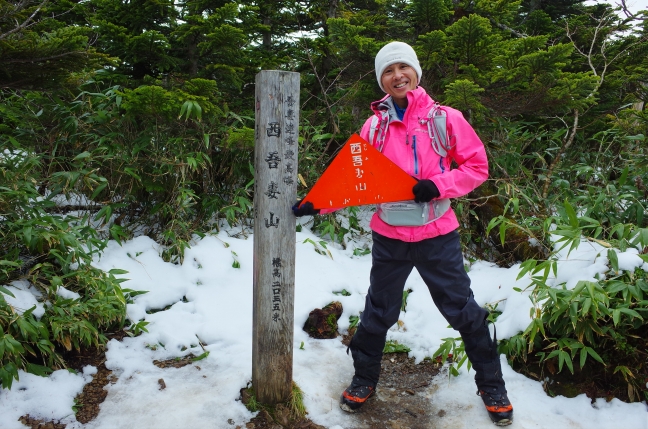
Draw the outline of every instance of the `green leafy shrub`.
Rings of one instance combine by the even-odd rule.
[[[41,317],[34,317],[35,306],[28,309],[18,309],[8,303],[4,296],[13,296],[9,288],[0,287],[0,378],[3,387],[10,388],[14,379],[18,379],[18,369],[41,375],[64,365],[62,350],[79,350],[83,347],[95,347],[106,342],[103,332],[112,328],[123,326],[128,295],[120,287],[121,281],[114,276],[125,272],[118,270],[107,273],[90,266],[93,255],[105,247],[106,239],[100,237],[89,221],[89,216],[76,216],[52,213],[57,208],[51,197],[43,198],[36,189],[40,160],[18,146],[18,142],[14,139],[11,143],[14,149],[5,151],[0,159],[0,179],[3,184],[0,188],[0,211],[4,219],[0,227],[0,285],[5,285],[17,280],[25,280],[40,293],[40,300],[47,304]],[[77,298],[64,298],[58,293],[63,288],[80,296]]]
[[[231,113],[213,80],[196,78],[168,85],[152,79],[149,84],[130,89],[111,83],[112,75],[107,72],[98,72],[80,86],[79,94],[66,94],[60,97],[48,97],[36,92],[4,94],[2,112],[6,114],[7,138],[12,139],[19,148],[34,154],[39,159],[42,178],[39,182],[40,190],[73,197],[83,196],[80,210],[84,210],[117,240],[128,237],[136,230],[148,234],[166,246],[163,256],[168,261],[181,262],[186,248],[190,245],[193,235],[213,228],[222,217],[232,224],[251,218],[253,171],[250,161],[254,143],[249,141],[252,119]]]
[[[608,278],[596,281],[581,281],[571,290],[562,285],[558,287],[547,285],[550,273],[557,274],[556,258],[545,261],[528,260],[522,263],[518,279],[530,273],[531,279],[532,321],[524,332],[500,343],[500,351],[506,353],[513,362],[525,366],[527,362],[539,365],[543,373],[560,373],[565,369],[581,378],[595,378],[594,374],[603,374],[606,383],[631,401],[648,398],[644,378],[648,372],[645,361],[646,316],[648,318],[648,274],[640,268],[633,271],[620,270],[616,251],[611,248],[607,250],[610,270]],[[572,250],[579,244],[583,236],[599,235],[602,229],[596,220],[584,216],[578,217],[569,203],[564,203],[565,216],[553,218],[555,227],[551,232],[559,237],[556,243]],[[610,229],[619,239],[613,243],[624,249],[631,246],[643,250],[648,244],[648,230],[620,224]],[[648,263],[648,254],[638,255]],[[601,244],[611,247],[610,243],[594,240]]]
[[[648,192],[646,186],[648,182],[648,167],[646,145],[646,137],[642,135],[627,136],[622,134],[617,130],[613,129],[597,133],[592,138],[591,142],[596,144],[596,150],[582,153],[572,165],[562,171],[560,186],[567,187],[566,198],[573,189],[576,195],[568,198],[572,204],[582,210],[580,218],[592,218],[600,224],[600,228],[597,232],[603,232],[602,237],[606,237],[605,233],[618,224],[633,224],[640,228],[648,226],[648,219],[645,214],[648,210]],[[595,234],[595,238],[601,238],[600,234]]]
[[[55,347],[50,340],[50,333],[45,323],[37,320],[32,313],[35,306],[20,314],[4,300],[3,293],[12,294],[5,290],[0,292],[0,380],[3,388],[10,388],[14,379],[18,380],[18,370],[24,370],[34,374],[45,375],[51,372],[51,368],[64,364],[61,358],[55,351]],[[45,365],[41,365],[30,361],[35,358],[44,361]]]
[[[407,346],[402,344],[400,344],[394,340],[388,340],[385,345],[383,351],[383,353],[407,353],[412,350]]]
[[[463,341],[461,337],[457,337],[455,338],[443,338],[440,346],[433,354],[432,358],[437,360],[437,362],[442,363],[449,362],[449,369],[448,376],[459,376],[459,370],[465,362],[469,371],[472,365],[468,359]]]

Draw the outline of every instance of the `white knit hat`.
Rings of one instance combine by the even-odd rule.
[[[408,44],[401,42],[391,42],[384,46],[378,53],[375,58],[375,70],[378,83],[381,89],[386,92],[382,85],[381,80],[382,75],[385,69],[389,66],[396,63],[404,63],[409,65],[416,71],[418,79],[417,85],[420,81],[422,72],[417,56],[413,48]]]

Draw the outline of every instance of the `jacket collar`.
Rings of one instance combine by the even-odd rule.
[[[371,103],[371,108],[374,113],[381,116],[383,111],[388,111],[390,122],[397,117],[393,102],[391,95],[387,94],[381,99]],[[428,96],[426,92],[421,86],[417,86],[418,87],[407,93],[408,101],[408,105],[407,109],[413,108],[417,109],[418,102]]]

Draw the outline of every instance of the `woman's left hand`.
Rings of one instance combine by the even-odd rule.
[[[440,193],[436,185],[430,179],[424,179],[417,182],[412,189],[415,197],[415,203],[423,202],[425,203],[431,201],[431,200],[440,196]]]

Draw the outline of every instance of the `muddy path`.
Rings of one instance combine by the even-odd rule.
[[[413,358],[408,358],[406,353],[393,353],[384,356],[381,365],[381,379],[375,397],[371,398],[365,406],[350,419],[355,423],[352,429],[376,428],[405,429],[427,429],[436,428],[439,418],[446,412],[434,409],[430,398],[436,387],[432,382],[433,377],[439,375],[440,365],[434,361],[426,360],[416,365]]]

